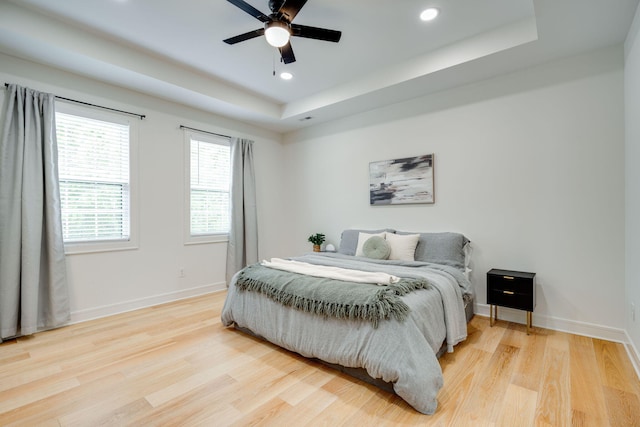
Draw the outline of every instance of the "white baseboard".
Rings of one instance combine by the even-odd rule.
[[[220,291],[226,290],[226,282],[218,282],[220,283],[211,284],[188,289],[132,300],[127,301],[114,304],[101,306],[72,312],[69,324],[77,323],[104,317],[131,311],[183,299]]]
[[[625,344],[625,349],[626,349],[633,366],[640,380],[640,353],[627,333],[627,341]]]
[[[533,325],[544,328],[558,331],[616,342],[622,343],[626,345],[630,342],[628,335],[624,329],[613,328],[590,323],[570,320],[537,314],[533,312]],[[516,323],[526,324],[526,315],[524,311],[500,307],[498,307],[498,318]],[[475,314],[486,317],[490,316],[489,305],[485,304],[475,304]]]

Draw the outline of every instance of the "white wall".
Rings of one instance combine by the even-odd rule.
[[[629,33],[625,45],[625,120],[626,142],[625,151],[626,191],[625,195],[626,207],[626,298],[624,311],[626,315],[626,328],[631,342],[635,348],[636,365],[640,367],[640,271],[637,267],[640,256],[640,171],[637,166],[640,159],[640,6],[636,12],[635,20]],[[635,303],[635,321],[631,311],[631,303]]]
[[[280,192],[271,190],[282,187],[283,178],[279,165],[282,154],[281,136],[245,124],[169,102],[12,57],[0,54],[0,82],[16,83],[69,98],[144,114],[147,118],[139,122],[139,216],[140,232],[139,246],[137,250],[71,255],[66,256],[71,299],[72,321],[95,317],[224,288],[226,255],[226,243],[191,245],[183,245],[184,172],[183,163],[183,132],[179,128],[180,124],[208,131],[253,139],[258,191],[260,243],[260,257],[279,256]],[[4,114],[6,92],[0,89],[0,105]],[[178,278],[178,270],[184,268],[185,278]]]
[[[459,231],[473,241],[473,280],[478,295],[479,311],[486,313],[486,272],[492,267],[536,272],[539,286],[534,324],[620,340],[624,339],[624,190],[623,55],[621,47],[611,48],[388,107],[286,135],[286,158],[290,205],[293,215],[287,246],[292,253],[310,249],[305,237],[314,232],[325,232],[330,242],[338,244],[341,229],[353,227],[375,228],[388,227],[409,231]],[[435,153],[435,205],[370,206],[368,199],[368,162],[426,154]],[[521,312],[506,313],[523,322],[525,316]]]

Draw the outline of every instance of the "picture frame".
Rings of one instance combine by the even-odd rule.
[[[369,163],[370,186],[370,205],[431,204],[435,203],[434,186],[434,153],[419,156],[373,162]]]

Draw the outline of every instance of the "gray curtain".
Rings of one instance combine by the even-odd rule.
[[[0,342],[5,338],[31,334],[39,330],[53,328],[68,322],[70,315],[60,209],[55,124],[54,96],[14,85],[9,85],[6,92],[7,97],[0,153]]]
[[[234,274],[245,266],[258,262],[258,237],[255,180],[253,157],[253,141],[232,137],[231,142],[231,221],[227,254],[226,278],[228,286]]]

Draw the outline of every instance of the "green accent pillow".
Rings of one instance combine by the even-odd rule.
[[[373,236],[366,240],[363,246],[363,252],[366,257],[374,259],[378,259],[383,260],[388,259],[391,252],[391,247],[387,241],[383,238],[378,236]]]

